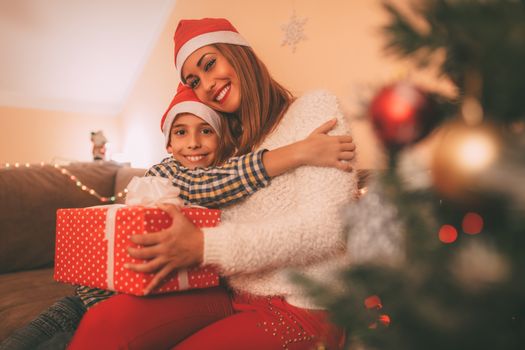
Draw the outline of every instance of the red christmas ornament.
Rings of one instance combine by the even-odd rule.
[[[387,147],[399,148],[417,141],[426,136],[432,129],[435,124],[435,110],[433,101],[427,93],[411,83],[406,81],[401,81],[385,87],[375,96],[370,105],[370,113],[373,124],[379,137]]]

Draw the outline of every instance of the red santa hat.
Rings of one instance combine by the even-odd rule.
[[[200,118],[211,126],[220,137],[220,132],[221,118],[218,113],[206,105],[200,102],[192,89],[182,84],[179,84],[177,92],[163,116],[161,120],[161,129],[165,137],[165,143],[167,148],[169,142],[171,126],[177,115],[183,113],[190,113]]]
[[[217,43],[224,43],[245,46],[250,46],[248,42],[243,38],[232,24],[227,20],[223,18],[204,18],[200,19],[181,20],[178,25],[174,34],[175,52],[175,65],[180,74],[185,61],[193,52],[201,47]]]

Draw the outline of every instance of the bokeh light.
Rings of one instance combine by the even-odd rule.
[[[440,241],[447,244],[455,242],[457,238],[458,234],[456,228],[450,225],[444,225],[440,228],[439,233],[439,237]]]
[[[494,141],[489,135],[478,133],[479,134],[474,133],[466,136],[465,137],[458,146],[457,155],[457,164],[463,167],[467,172],[478,172],[489,167],[495,159],[497,155],[497,146]]]
[[[379,322],[385,326],[389,326],[391,322],[390,316],[385,314],[383,314],[379,316]]]
[[[483,223],[483,219],[479,214],[472,212],[468,212],[464,217],[462,223],[462,228],[465,233],[470,234],[476,234],[480,233],[483,228],[484,222]]]
[[[382,304],[380,298],[376,295],[372,295],[368,297],[367,297],[364,302],[366,308],[369,309],[380,309],[382,308]]]

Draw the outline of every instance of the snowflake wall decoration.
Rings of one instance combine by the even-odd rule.
[[[296,15],[295,10],[287,23],[281,26],[284,33],[284,37],[281,46],[289,46],[292,48],[292,52],[295,53],[297,45],[302,41],[306,40],[307,38],[304,33],[304,27],[308,19],[306,18],[298,18]]]

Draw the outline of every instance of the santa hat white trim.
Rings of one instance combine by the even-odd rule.
[[[162,131],[165,137],[166,148],[169,142],[171,126],[177,115],[183,113],[190,113],[195,115],[203,120],[209,124],[215,131],[220,138],[220,127],[221,117],[215,111],[204,104],[200,102],[192,101],[185,101],[176,104],[169,110],[165,119],[164,123],[162,127]]]
[[[196,50],[204,46],[219,43],[224,43],[245,46],[250,46],[249,44],[239,33],[231,31],[215,31],[202,34],[194,37],[186,42],[179,50],[175,61],[176,67],[180,74],[182,80],[182,67],[187,58]]]

